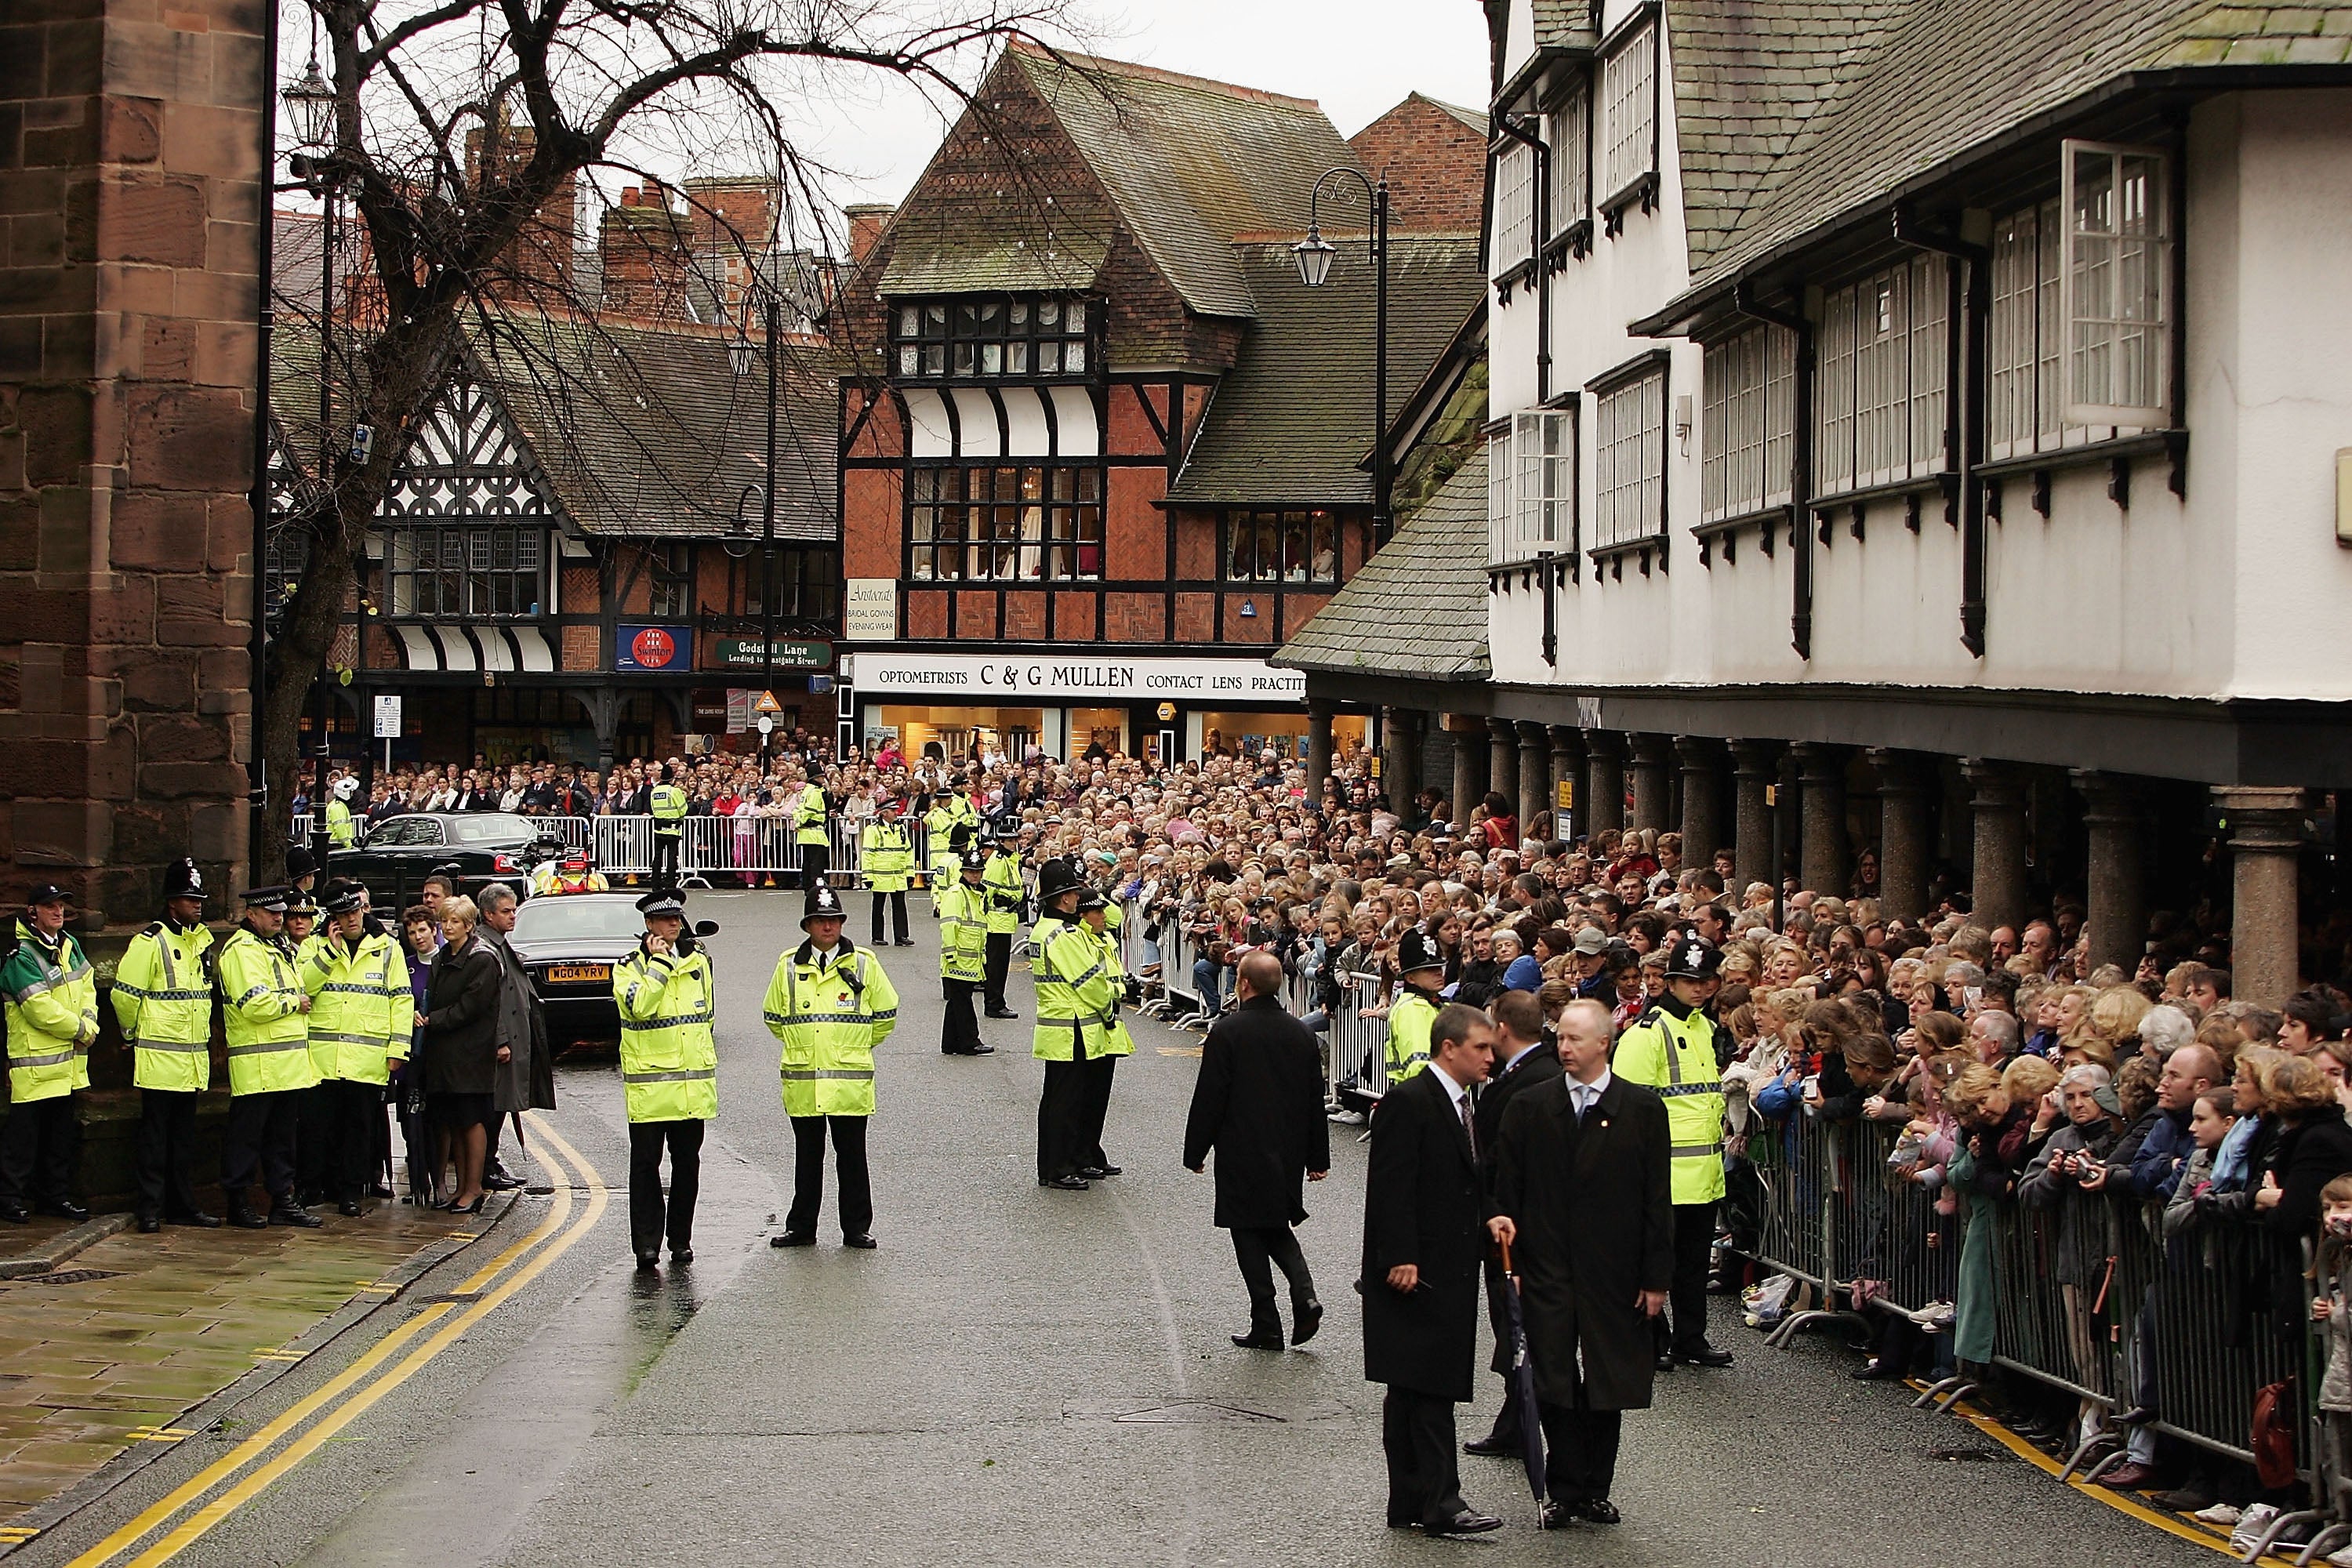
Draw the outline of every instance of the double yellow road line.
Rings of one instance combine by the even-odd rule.
[[[249,1501],[410,1377],[543,1271],[597,1224],[610,1195],[593,1165],[533,1112],[530,1118],[541,1163],[551,1170],[556,1199],[547,1218],[452,1292],[472,1301],[439,1300],[399,1326],[348,1366],[211,1465],[77,1558],[70,1568],[99,1568],[126,1561],[135,1568],[165,1563]],[[575,1181],[589,1195],[577,1219],[573,1218]]]

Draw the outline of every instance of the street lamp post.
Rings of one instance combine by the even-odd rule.
[[[1303,283],[1312,289],[1326,283],[1338,248],[1320,237],[1318,217],[1319,197],[1324,185],[1335,176],[1346,175],[1364,186],[1370,219],[1368,252],[1375,269],[1375,403],[1373,434],[1373,547],[1386,544],[1391,532],[1391,472],[1386,437],[1387,339],[1390,193],[1385,174],[1375,182],[1349,164],[1328,169],[1310,190],[1310,222],[1307,237],[1292,247]]]
[[[765,443],[765,483],[746,489],[737,504],[737,531],[740,531],[742,500],[755,487],[761,494],[762,516],[761,567],[761,595],[762,625],[761,686],[763,699],[772,694],[776,584],[774,561],[775,502],[780,367],[781,308],[772,289],[763,302],[767,393]],[[749,373],[754,351],[741,325],[730,352],[730,368],[738,377]],[[772,725],[769,714],[761,714],[761,769],[763,778],[767,772]]]
[[[336,201],[341,166],[331,152],[336,139],[334,90],[320,74],[314,52],[302,77],[281,90],[281,99],[293,123],[299,151],[289,157],[289,167],[306,189],[321,200],[321,290],[319,318],[319,381],[318,480],[332,495],[330,473],[333,454],[330,331],[334,304],[334,262]],[[320,758],[312,804],[312,847],[322,862],[328,848],[325,809],[331,742],[332,700],[323,665],[317,677]],[[267,605],[261,605],[257,616],[267,615]]]

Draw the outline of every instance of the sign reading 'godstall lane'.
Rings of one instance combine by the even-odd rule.
[[[1304,703],[1304,675],[1252,660],[1206,659],[1119,659],[860,652],[854,657],[853,680],[868,700],[899,694],[1004,700],[1068,698],[1114,700],[1168,700],[1193,705]]]

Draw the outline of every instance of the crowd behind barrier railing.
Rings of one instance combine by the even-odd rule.
[[[681,876],[717,887],[796,887],[803,858],[796,829],[787,817],[688,816],[680,821],[679,868]],[[541,834],[592,851],[596,868],[608,877],[641,877],[652,874],[656,837],[655,818],[642,816],[537,816],[528,819]],[[837,816],[831,819],[828,882],[837,887],[863,887],[863,821]],[[909,887],[929,886],[929,835],[922,823],[908,823],[912,861]],[[294,817],[289,842],[308,842],[312,818],[300,814]]]
[[[2178,1440],[2251,1464],[2256,1396],[2282,1384],[2299,1472],[2316,1487],[2318,1453],[2311,1431],[2324,1346],[2311,1330],[2309,1244],[2252,1224],[2215,1222],[2167,1239],[2158,1205],[2076,1189],[2062,1190],[2050,1206],[1965,1194],[1940,1205],[1938,1191],[1906,1178],[1897,1161],[1900,1124],[1828,1121],[1808,1111],[1781,1121],[1754,1112],[1734,1161],[1727,1220],[1736,1250],[1810,1287],[1818,1306],[1783,1317],[1767,1342],[1780,1342],[1811,1322],[1899,1311],[1932,1332],[1949,1332],[1964,1292],[1984,1290],[1994,1325],[1992,1364],[2075,1399],[2093,1416],[2126,1415]],[[2125,1457],[2112,1426],[2076,1448],[2068,1463],[2095,1475]],[[1956,1376],[1928,1392],[1948,1407],[1973,1387]],[[1983,1267],[1971,1277],[1970,1226],[1982,1225]],[[1972,1220],[1969,1205],[1989,1204],[1990,1212]]]

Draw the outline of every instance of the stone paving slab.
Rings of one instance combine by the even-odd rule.
[[[358,1220],[329,1215],[322,1230],[168,1227],[152,1237],[128,1231],[97,1239],[72,1258],[65,1271],[98,1277],[51,1284],[35,1277],[0,1279],[0,1521],[12,1520],[84,1479],[276,1356],[272,1356],[426,1249],[482,1230],[481,1219],[383,1203]],[[37,1252],[70,1227],[49,1221],[46,1229],[5,1237],[15,1251]]]

